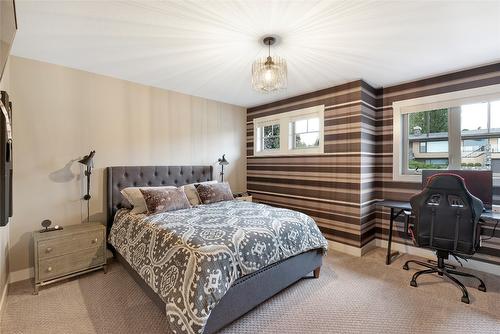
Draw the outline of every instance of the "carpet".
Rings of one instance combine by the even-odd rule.
[[[435,276],[421,276],[418,288],[410,287],[409,281],[416,268],[406,271],[401,269],[403,261],[415,257],[404,255],[389,266],[384,265],[384,249],[376,249],[360,258],[331,251],[325,258],[319,279],[303,279],[222,330],[222,334],[272,333],[500,333],[500,277],[476,272],[485,281],[488,293],[477,291],[474,280],[462,279],[469,288],[471,304],[467,305],[460,302],[461,293],[455,286]],[[119,263],[111,263],[107,275],[100,271],[42,288],[38,296],[32,295],[31,283],[27,281],[11,284],[5,310],[0,323],[1,333],[45,334],[64,333],[151,333],[165,333],[165,318],[163,313],[145,294]]]

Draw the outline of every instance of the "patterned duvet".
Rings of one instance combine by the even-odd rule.
[[[148,216],[142,214],[134,215],[123,209],[117,212],[109,237],[109,241],[156,293],[160,295],[166,304],[169,332],[184,333],[202,333],[211,311],[231,286],[234,281],[243,276],[256,271],[268,265],[309,250],[318,248],[327,249],[327,242],[311,218],[299,212],[256,203],[240,201],[227,201]]]

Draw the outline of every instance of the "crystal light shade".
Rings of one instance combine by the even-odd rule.
[[[257,59],[252,66],[252,85],[254,89],[260,92],[267,93],[276,91],[287,88],[287,67],[285,59],[275,56],[269,56],[265,58]]]

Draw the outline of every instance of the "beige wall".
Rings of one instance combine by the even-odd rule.
[[[6,291],[7,284],[9,273],[9,231],[10,223],[9,225],[0,228],[0,299],[0,306],[3,310],[4,294]],[[10,62],[8,62],[5,68],[3,76],[0,82],[0,90],[4,90],[9,92],[10,87],[9,83],[10,71]]]
[[[96,150],[95,165],[96,169],[92,179],[91,216],[102,221],[105,216],[103,170],[106,166],[127,165],[198,165],[213,164],[217,173],[219,169],[216,165],[217,158],[225,153],[230,163],[226,176],[234,192],[246,189],[246,159],[245,155],[246,113],[244,108],[195,97],[46,63],[12,56],[11,63],[11,95],[15,105],[13,119],[14,149],[14,215],[10,230],[10,268],[15,279],[27,274],[27,267],[32,267],[31,242],[31,232],[39,228],[42,220],[48,218],[56,224],[65,225],[79,223],[85,219],[84,203],[81,199],[84,189],[81,166],[73,161],[92,149]]]

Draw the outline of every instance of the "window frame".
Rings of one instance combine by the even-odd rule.
[[[253,120],[254,136],[253,142],[254,152],[254,156],[269,156],[292,155],[305,155],[324,154],[324,105],[316,106],[300,109],[269,116],[260,117]],[[317,117],[319,118],[319,147],[297,148],[290,147],[289,139],[291,135],[290,128],[290,123],[299,120]],[[273,150],[257,150],[258,146],[257,145],[258,141],[262,139],[258,137],[258,128],[268,125],[273,125],[276,124],[280,124],[280,148]]]
[[[462,105],[495,100],[500,99],[500,84],[428,96],[392,102],[393,114],[393,180],[404,182],[421,182],[422,174],[412,173],[406,173],[408,161],[408,150],[406,143],[403,143],[404,139],[408,137],[408,130],[405,126],[404,115],[416,112],[431,110],[449,108],[447,109],[458,108]],[[461,169],[461,156],[456,156],[450,153],[461,149],[461,139],[460,112],[454,112],[451,109],[448,114],[449,119],[448,123],[449,149],[449,169]]]

